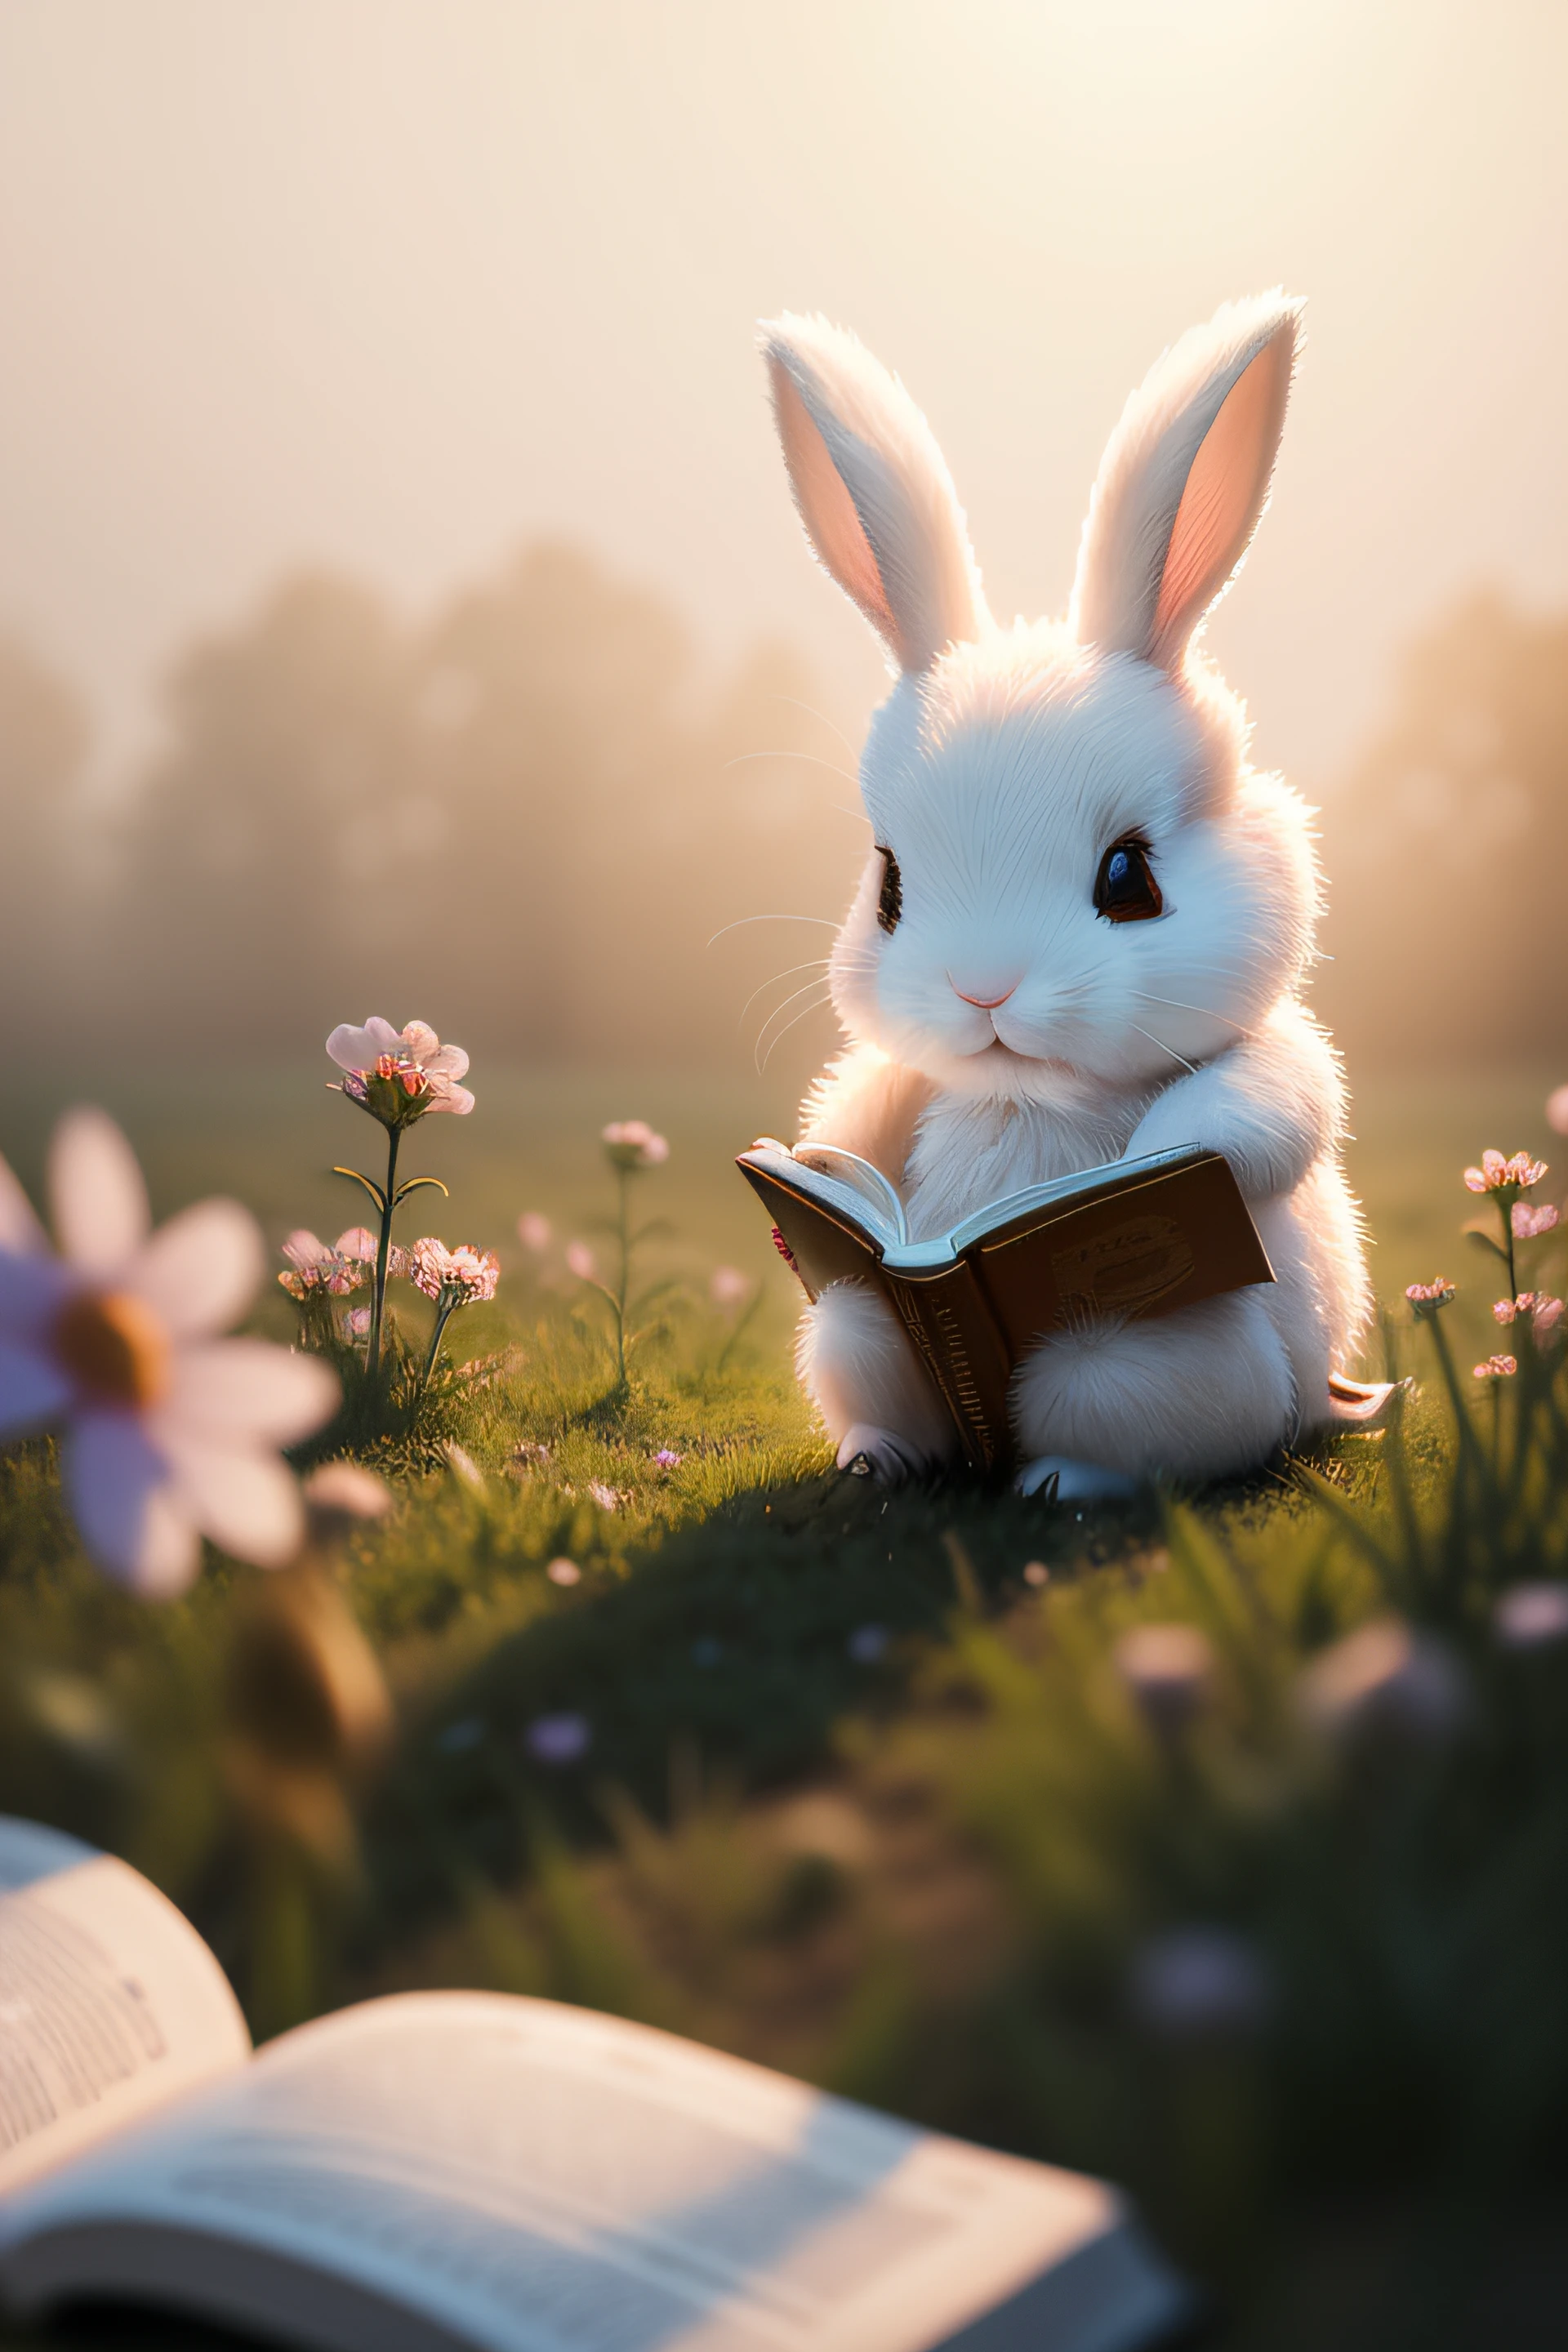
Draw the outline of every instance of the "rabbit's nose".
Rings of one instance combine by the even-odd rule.
[[[983,1010],[992,1011],[1007,1002],[1019,983],[1016,982],[995,995],[970,994],[948,975],[957,995],[964,1002]]]

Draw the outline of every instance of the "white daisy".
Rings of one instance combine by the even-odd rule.
[[[186,1209],[152,1234],[145,1187],[132,1150],[115,1123],[98,1109],[78,1108],[60,1120],[51,1144],[47,1181],[60,1255],[56,1257],[15,1175],[0,1159],[0,1440],[47,1425],[61,1428],[65,1492],[86,1547],[112,1575],[145,1594],[178,1593],[197,1572],[202,1533],[236,1557],[264,1566],[280,1565],[297,1552],[305,1528],[299,1485],[277,1452],[321,1425],[335,1409],[339,1385],[324,1364],[249,1338],[217,1339],[248,1307],[265,1271],[262,1241],[253,1217],[237,1202],[216,1198]]]

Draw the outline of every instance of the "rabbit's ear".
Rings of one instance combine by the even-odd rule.
[[[853,336],[821,319],[786,315],[763,327],[761,341],[769,370],[776,422],[797,510],[821,563],[881,635],[902,670],[922,671],[949,643],[975,639],[984,625],[985,608],[963,515],[945,462],[925,419],[905,390]]]
[[[1267,501],[1290,384],[1301,305],[1279,291],[1224,306],[1208,325],[1190,331],[1160,360],[1128,402],[1101,461],[1083,531],[1069,620],[1079,642],[1135,654],[1173,670],[1180,668],[1188,642],[1240,564]]]

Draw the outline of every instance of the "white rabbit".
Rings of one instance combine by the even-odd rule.
[[[776,420],[796,505],[817,557],[885,639],[898,679],[871,723],[860,772],[874,846],[830,961],[833,999],[849,1044],[802,1107],[802,1139],[836,1142],[876,1162],[900,1189],[914,1236],[931,1236],[1011,1190],[1120,1157],[1194,1142],[1225,1154],[1252,1210],[1278,1280],[1158,1318],[1077,1328],[1047,1338],[1016,1374],[1012,1407],[1022,1489],[1079,1498],[1118,1493],[1155,1474],[1202,1478],[1243,1471],[1336,1415],[1328,1383],[1356,1347],[1370,1305],[1359,1214],[1340,1165],[1346,1096],[1332,1044],[1300,1002],[1320,898],[1306,807],[1280,779],[1249,767],[1245,709],[1193,647],[1195,635],[1240,564],[1266,502],[1292,375],[1300,305],[1277,292],[1228,305],[1167,352],[1125,405],[1092,489],[1068,620],[1001,628],[990,618],[950,474],[923,415],[858,340],[821,320],[786,316],[763,330]],[[868,1287],[842,1283],[805,1313],[798,1369],[847,1465],[894,1479],[952,1459],[958,1440],[889,1308]]]

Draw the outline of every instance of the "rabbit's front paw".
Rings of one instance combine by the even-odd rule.
[[[1045,1455],[1029,1462],[1016,1475],[1015,1490],[1025,1497],[1037,1495],[1062,1503],[1123,1499],[1136,1493],[1138,1482],[1131,1476],[1068,1457]]]
[[[874,1424],[856,1423],[847,1432],[837,1450],[837,1467],[849,1475],[876,1480],[894,1487],[919,1475],[924,1465],[915,1450],[895,1433]]]

